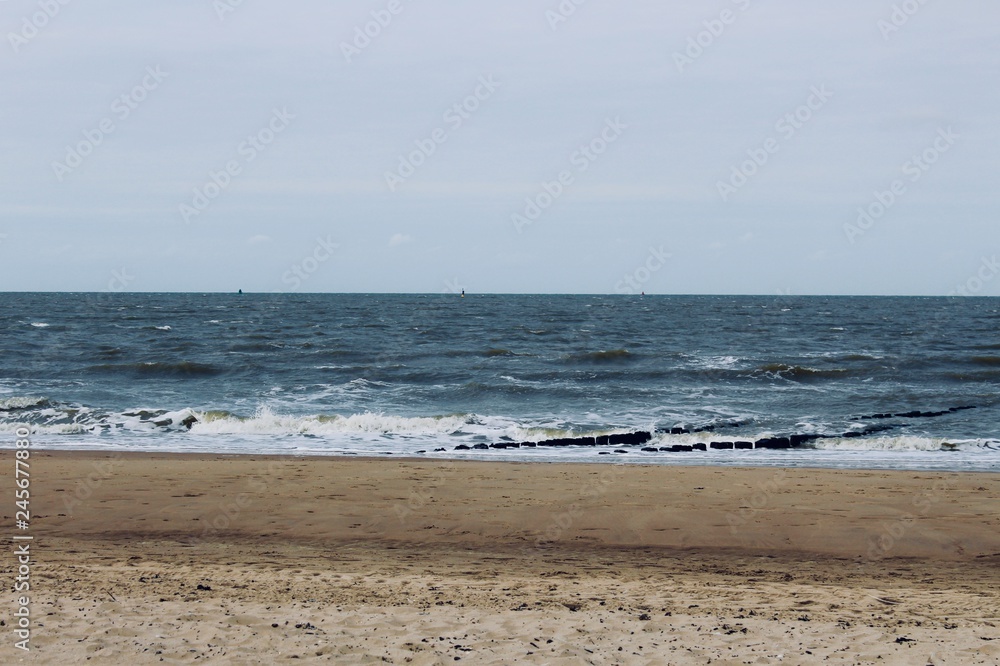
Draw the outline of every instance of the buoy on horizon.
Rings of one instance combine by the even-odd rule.
[[[238,292],[238,294],[243,294],[243,293],[242,289],[239,289]]]
[[[461,298],[464,298],[465,296],[465,290],[463,289],[461,293]]]

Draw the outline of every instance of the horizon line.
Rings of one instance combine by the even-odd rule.
[[[1000,295],[954,294],[861,294],[851,293],[843,294],[821,293],[799,294],[773,293],[644,293],[636,294],[569,292],[474,292],[470,291],[456,292],[371,292],[349,291],[342,292],[298,291],[291,292],[279,291],[153,291],[141,291],[137,290],[121,291],[100,290],[96,291],[69,291],[47,290],[17,291],[0,289],[0,294],[93,294],[116,295],[212,295],[257,296],[261,295],[276,296],[334,295],[369,296],[442,296],[465,297],[477,296],[614,296],[626,298],[661,297],[723,297],[790,298],[1000,298]]]

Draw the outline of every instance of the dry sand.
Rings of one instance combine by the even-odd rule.
[[[511,664],[1000,664],[1000,476],[981,474],[417,461],[32,452],[32,652],[14,649],[9,585],[0,663],[274,663]],[[5,521],[13,526],[13,474],[4,474]],[[11,581],[18,565],[11,547],[0,568]],[[13,452],[4,452],[4,465],[13,470]]]

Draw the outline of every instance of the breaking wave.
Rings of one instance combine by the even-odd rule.
[[[46,406],[50,403],[46,397],[22,396],[15,396],[8,398],[0,399],[0,412],[7,412],[31,409]]]

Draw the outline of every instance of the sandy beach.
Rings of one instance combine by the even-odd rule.
[[[31,454],[32,620],[31,653],[13,648],[13,594],[9,585],[2,663],[293,663],[505,664],[1000,664],[1000,478],[994,475],[910,472],[451,462],[392,459],[231,457],[211,455],[123,454],[35,451]],[[4,475],[5,520],[14,534],[13,473]],[[9,581],[17,575],[17,560],[12,547],[0,566]],[[13,452],[7,451],[3,463],[13,470]]]

